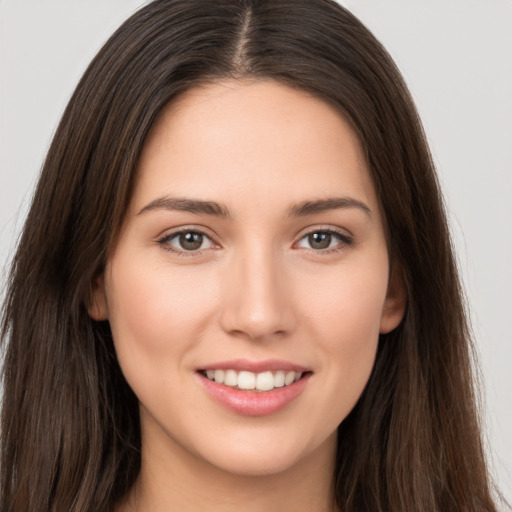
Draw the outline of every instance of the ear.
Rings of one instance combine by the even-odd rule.
[[[385,300],[380,323],[380,334],[387,334],[396,328],[402,320],[405,313],[407,301],[407,294],[402,271],[397,265],[392,265],[388,285],[387,295]]]
[[[88,303],[88,312],[90,317],[97,321],[106,320],[108,319],[108,310],[105,292],[104,281],[104,276],[101,274],[92,280],[90,296]]]

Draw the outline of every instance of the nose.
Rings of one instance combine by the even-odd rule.
[[[221,313],[221,320],[222,328],[231,335],[254,340],[260,340],[285,336],[294,330],[296,323],[296,318],[293,306],[293,287],[282,261],[273,253],[272,249],[247,251],[234,257],[224,281],[226,288],[224,307]]]

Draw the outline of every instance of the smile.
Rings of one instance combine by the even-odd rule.
[[[256,373],[249,371],[237,371],[233,369],[208,369],[202,373],[211,381],[241,390],[252,391],[267,391],[288,386],[299,380],[302,376],[302,372],[279,370],[274,372],[270,371],[265,371],[260,373]]]
[[[308,368],[281,360],[252,361],[245,359],[234,360],[215,363],[197,370],[196,374],[202,387],[210,398],[224,408],[239,415],[250,416],[267,416],[278,412],[288,407],[302,395],[311,380],[313,372]]]

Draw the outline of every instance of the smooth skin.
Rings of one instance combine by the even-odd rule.
[[[142,436],[142,469],[135,488],[117,510],[152,511],[303,512],[336,510],[331,496],[337,428],[356,403],[367,383],[375,358],[379,334],[391,331],[401,322],[405,306],[405,292],[399,274],[391,271],[379,204],[359,142],[348,122],[332,107],[310,95],[270,80],[261,81],[225,81],[189,90],[164,109],[146,141],[138,168],[136,185],[118,241],[101,278],[94,282],[94,299],[89,312],[94,319],[109,319],[120,364],[127,381],[139,398]],[[312,372],[304,391],[285,408],[273,414],[255,417],[234,413],[215,402],[205,390],[197,370],[212,363],[240,358],[258,361],[277,358],[307,367]]]

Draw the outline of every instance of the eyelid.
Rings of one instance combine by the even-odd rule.
[[[354,244],[354,237],[348,230],[332,226],[323,226],[312,226],[307,228],[300,233],[293,245],[295,246],[306,237],[314,233],[328,233],[336,236],[339,240],[339,244],[334,247],[323,249],[304,248],[300,247],[298,248],[300,249],[312,252],[316,254],[328,254],[342,250]]]
[[[298,238],[302,237],[307,234],[313,233],[317,231],[325,231],[337,233],[344,236],[352,238],[355,236],[348,228],[340,226],[335,224],[327,223],[319,223],[313,223],[303,228],[298,232],[297,237]]]
[[[293,248],[297,248],[311,252],[315,254],[327,254],[339,251],[345,249],[354,244],[354,236],[348,230],[330,225],[327,226],[317,225],[306,228],[300,232],[293,244]],[[186,225],[165,231],[157,237],[156,243],[164,249],[176,255],[188,257],[200,255],[206,251],[212,249],[212,247],[201,249],[188,251],[166,245],[168,242],[182,233],[192,232],[200,234],[210,240],[215,249],[221,248],[221,246],[216,240],[216,236],[211,234],[209,229],[202,226],[192,225]],[[328,233],[334,235],[339,238],[339,243],[334,247],[323,249],[305,248],[297,247],[297,244],[306,237],[314,233]]]
[[[210,241],[215,248],[220,248],[220,244],[216,241],[216,237],[208,232],[207,228],[191,225],[187,225],[164,231],[163,233],[156,238],[155,242],[165,250],[179,256],[190,257],[200,255],[211,248],[188,251],[173,247],[166,243],[183,233],[198,233],[210,240]]]

